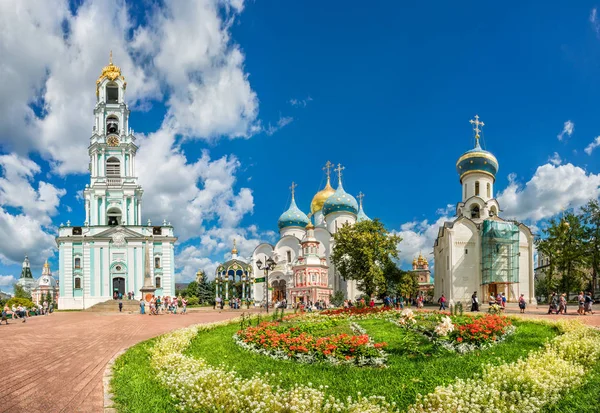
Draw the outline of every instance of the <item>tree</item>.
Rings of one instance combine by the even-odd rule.
[[[345,300],[343,291],[339,290],[332,295],[330,295],[330,303],[337,307],[341,306],[344,302],[344,300]]]
[[[418,278],[418,274],[409,271],[405,271],[399,268],[394,261],[390,260],[389,261],[385,268],[385,275],[387,287],[386,290],[387,294],[395,296],[410,297],[416,294],[419,289]]]
[[[358,222],[352,226],[345,224],[334,234],[334,246],[331,258],[336,270],[345,279],[358,281],[358,286],[369,297],[380,291],[385,291],[386,281],[384,269],[391,259],[398,257],[397,245],[401,241],[401,237],[389,233],[378,219]]]
[[[584,225],[583,231],[587,245],[587,253],[588,263],[591,268],[592,273],[591,280],[591,286],[592,296],[595,296],[595,289],[600,271],[600,205],[598,199],[591,199],[582,209],[582,214]]]
[[[26,291],[22,286],[18,284],[14,284],[14,297],[17,298],[22,298],[26,299],[30,301],[32,300],[32,298],[31,294]]]
[[[191,281],[188,285],[186,289],[182,291],[182,295],[186,296],[187,297],[197,297],[198,295],[198,283],[195,281]]]
[[[199,280],[198,287],[198,297],[201,304],[205,304],[212,303],[215,298],[215,284],[214,280],[212,281],[208,281],[206,276],[204,276]]]
[[[582,217],[571,213],[566,213],[561,220],[551,219],[549,225],[544,231],[544,238],[536,241],[538,250],[549,258],[549,267],[544,271],[546,287],[550,292],[559,289],[567,293],[567,300],[569,297],[569,293],[582,289],[585,281],[586,255],[586,245],[584,241],[584,231]]]

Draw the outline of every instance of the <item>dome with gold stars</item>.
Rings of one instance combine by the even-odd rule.
[[[334,212],[340,212],[342,211],[349,212],[355,215],[358,213],[358,204],[355,198],[351,195],[347,193],[344,189],[340,178],[339,184],[336,190],[325,202],[322,209],[324,216]]]
[[[278,225],[279,229],[290,227],[300,227],[304,229],[311,222],[307,215],[298,208],[295,202],[294,189],[296,185],[292,182],[292,197],[290,207],[280,217],[278,221]]]

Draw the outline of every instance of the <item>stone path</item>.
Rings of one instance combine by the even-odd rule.
[[[185,316],[179,315],[152,316],[135,314],[68,312],[29,318],[26,323],[16,320],[7,326],[0,326],[0,347],[2,351],[0,361],[0,412],[27,413],[42,412],[46,413],[61,412],[103,412],[103,393],[102,378],[107,363],[118,352],[134,344],[172,330],[194,324],[218,321],[238,316],[241,312],[216,312],[211,310],[192,312]]]

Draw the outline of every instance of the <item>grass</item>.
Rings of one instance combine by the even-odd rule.
[[[152,339],[132,347],[115,361],[113,368],[113,377],[111,384],[114,396],[113,400],[117,406],[117,410],[121,413],[154,412],[160,412],[165,413],[176,412],[175,405],[168,390],[162,387],[154,377],[155,371],[151,368],[148,349],[153,345],[156,339]]]
[[[481,372],[483,364],[513,361],[539,347],[545,340],[553,338],[557,333],[552,326],[530,323],[518,323],[517,332],[503,343],[484,351],[461,356],[447,354],[443,356],[420,359],[410,359],[402,354],[402,337],[405,331],[384,320],[369,320],[359,322],[377,342],[385,340],[388,344],[386,350],[390,355],[388,363],[389,367],[385,369],[371,368],[352,368],[321,363],[312,365],[299,364],[292,361],[280,361],[248,352],[240,348],[231,340],[231,336],[238,330],[238,325],[225,326],[199,335],[187,350],[187,354],[204,359],[209,363],[215,365],[223,364],[226,368],[235,370],[240,376],[250,377],[256,373],[272,372],[277,374],[284,387],[289,388],[296,383],[311,383],[316,386],[323,385],[329,386],[328,393],[340,398],[351,396],[355,397],[359,391],[364,395],[384,395],[388,401],[396,402],[402,410],[414,402],[417,394],[425,394],[434,390],[436,386],[448,384],[454,381],[456,377],[467,378],[477,372]]]
[[[192,342],[186,353],[204,359],[210,364],[233,369],[241,376],[250,377],[257,373],[273,372],[284,387],[289,388],[298,383],[311,383],[315,386],[324,385],[329,387],[327,393],[340,398],[355,397],[359,391],[364,395],[384,395],[388,401],[396,402],[401,411],[414,402],[417,394],[426,394],[432,392],[436,386],[449,384],[457,378],[468,378],[482,371],[484,365],[489,363],[496,364],[513,361],[538,348],[543,342],[556,336],[557,330],[549,325],[515,321],[518,330],[504,342],[490,349],[461,356],[447,354],[437,357],[407,358],[402,349],[404,330],[384,320],[366,320],[357,322],[377,341],[385,341],[389,344],[386,350],[389,354],[388,368],[383,369],[334,366],[324,363],[309,365],[276,360],[240,349],[230,338],[239,328],[238,324],[223,326],[207,332],[200,333]],[[150,411],[171,412],[176,411],[169,392],[158,383],[150,366],[148,350],[154,343],[154,339],[133,347],[115,362],[112,387],[118,412],[146,412]],[[587,384],[566,397],[579,400],[577,409],[547,410],[547,413],[568,412],[586,412],[585,406],[592,406],[598,402],[597,388],[600,384],[600,363]],[[563,406],[574,405],[572,400]]]

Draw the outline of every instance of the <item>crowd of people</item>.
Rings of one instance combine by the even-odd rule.
[[[548,314],[567,314],[568,304],[567,296],[565,293],[559,294],[553,292],[549,299],[549,303]],[[586,292],[580,291],[577,297],[577,315],[586,315],[589,313],[594,314],[592,307],[594,302],[591,291]]]
[[[44,315],[48,315],[54,311],[54,303],[47,304],[49,303],[45,300],[43,304],[33,305],[30,309],[20,304],[18,305],[13,304],[12,307],[5,305],[2,310],[1,314],[0,325],[4,322],[8,324],[9,315],[12,320],[20,319],[24,324],[29,317],[33,316]]]
[[[171,297],[167,296],[163,297],[157,296],[152,297],[147,303],[144,299],[140,301],[140,314],[146,314],[146,306],[148,306],[148,315],[177,314],[180,308],[182,310],[178,313],[182,315],[187,315],[187,308],[188,300],[180,295],[177,297]],[[122,309],[122,301],[119,304],[120,312]]]

